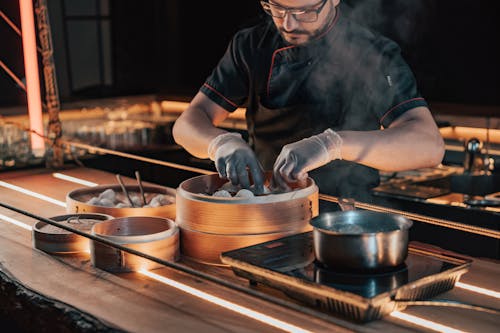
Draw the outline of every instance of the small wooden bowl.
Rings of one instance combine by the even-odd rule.
[[[214,197],[204,193],[213,193],[228,181],[220,178],[218,174],[193,177],[182,182],[177,189],[176,206],[176,221],[179,227],[206,233],[233,235],[281,233],[301,229],[308,225],[311,218],[317,216],[319,212],[318,188],[315,184],[313,179],[308,178],[304,188],[298,188],[290,192],[251,197]]]
[[[115,243],[149,255],[167,261],[176,261],[179,257],[179,229],[173,220],[159,217],[134,216],[130,217],[117,218],[94,225],[92,229],[92,234],[106,239]],[[144,269],[148,270],[163,267],[163,265],[101,243],[93,240],[90,242],[91,258],[91,262],[95,267],[112,272],[129,272]]]
[[[202,232],[188,229],[180,226],[181,240],[181,251],[182,255],[187,257],[192,260],[206,264],[221,266],[228,266],[223,264],[220,258],[221,253],[277,239],[312,230],[311,225],[306,225],[300,229],[291,231],[262,234],[242,234],[238,235],[216,234]]]
[[[90,248],[89,243],[89,239],[61,228],[52,225],[42,221],[38,221],[34,226],[32,232],[32,239],[33,247],[52,254],[68,254],[84,252],[89,252]],[[113,219],[113,216],[95,213],[77,213],[50,217],[50,219],[83,232],[91,232],[92,226],[100,222]]]
[[[100,206],[87,203],[90,199],[98,196],[107,189],[111,189],[115,192],[118,199],[122,202],[127,202],[126,197],[119,185],[99,185],[101,186],[90,187],[73,190],[66,195],[67,213],[81,213],[83,212],[108,214],[117,217],[142,216],[155,216],[167,218],[175,220],[176,210],[175,199],[176,191],[167,187],[155,186],[143,186],[146,198],[148,203],[155,195],[161,194],[167,196],[172,203],[171,204],[155,207],[125,207],[121,208]],[[135,185],[126,185],[125,187],[129,193],[140,194],[139,186]]]

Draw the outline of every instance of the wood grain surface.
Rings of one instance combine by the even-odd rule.
[[[48,299],[66,304],[101,320],[110,326],[131,332],[257,332],[281,332],[282,330],[209,302],[139,273],[126,273],[114,274],[92,267],[89,254],[56,256],[32,248],[31,231],[8,222],[6,219],[14,219],[30,228],[36,220],[0,206],[0,271],[6,272],[20,283]],[[270,302],[198,277],[165,266],[151,272],[228,301],[272,317],[304,330],[314,332],[430,332],[426,328],[389,316],[381,320],[361,325],[330,315],[326,320]],[[459,330],[473,332],[498,332],[499,317],[490,314],[461,309],[416,306],[407,308],[403,313],[421,317]],[[33,169],[0,173],[0,181],[23,188],[63,202],[67,193],[83,185],[55,178],[49,169]],[[65,214],[65,207],[0,186],[0,202],[19,208],[40,216],[47,217]],[[299,305],[277,291],[261,285],[254,287],[248,286],[248,281],[236,277],[229,268],[206,265],[181,258],[179,264],[238,285]],[[474,259],[471,270],[462,277],[462,282],[499,291],[500,264],[493,261]],[[438,297],[499,308],[499,299],[455,287],[454,289]],[[114,174],[86,168],[69,167],[58,172],[100,184],[114,183]],[[125,184],[135,184],[135,179],[123,177]]]

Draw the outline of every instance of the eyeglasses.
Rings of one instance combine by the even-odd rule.
[[[326,4],[327,0],[322,0],[322,1],[319,7],[315,9],[310,8],[288,8],[284,7],[264,1],[260,1],[262,7],[267,14],[273,17],[278,18],[284,18],[288,14],[293,15],[294,19],[300,22],[308,22],[308,23],[317,21],[319,13],[320,13]],[[316,5],[311,7],[318,6]]]

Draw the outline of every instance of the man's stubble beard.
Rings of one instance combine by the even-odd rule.
[[[330,7],[328,15],[325,20],[325,24],[319,28],[313,31],[301,30],[295,30],[286,32],[282,27],[278,28],[280,34],[284,40],[293,45],[304,45],[308,43],[325,32],[330,26],[335,17],[336,13],[336,7]],[[297,43],[292,40],[286,39],[286,33],[293,33],[293,34],[306,36],[309,37],[302,42]]]

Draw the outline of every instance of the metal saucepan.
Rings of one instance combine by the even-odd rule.
[[[321,213],[309,222],[313,227],[314,252],[317,260],[326,266],[331,267],[356,270],[375,270],[402,265],[408,254],[408,231],[413,222],[400,215],[370,211],[352,210],[348,211]]]
[[[316,258],[327,269],[318,268],[315,272],[315,281],[333,286],[347,284],[366,297],[371,297],[378,294],[380,288],[397,287],[406,283],[408,279],[408,272],[405,268],[404,262],[408,253],[408,232],[413,223],[402,215],[370,211],[354,210],[354,202],[341,199],[339,203],[344,211],[337,212],[321,213],[310,222],[313,227],[313,245]],[[396,297],[393,301],[395,306],[402,308],[409,306],[432,306],[451,307],[467,309],[500,315],[500,309],[490,307],[451,300],[401,299]],[[383,274],[343,274],[347,271],[351,272],[388,272]],[[398,267],[393,271],[387,269]]]

